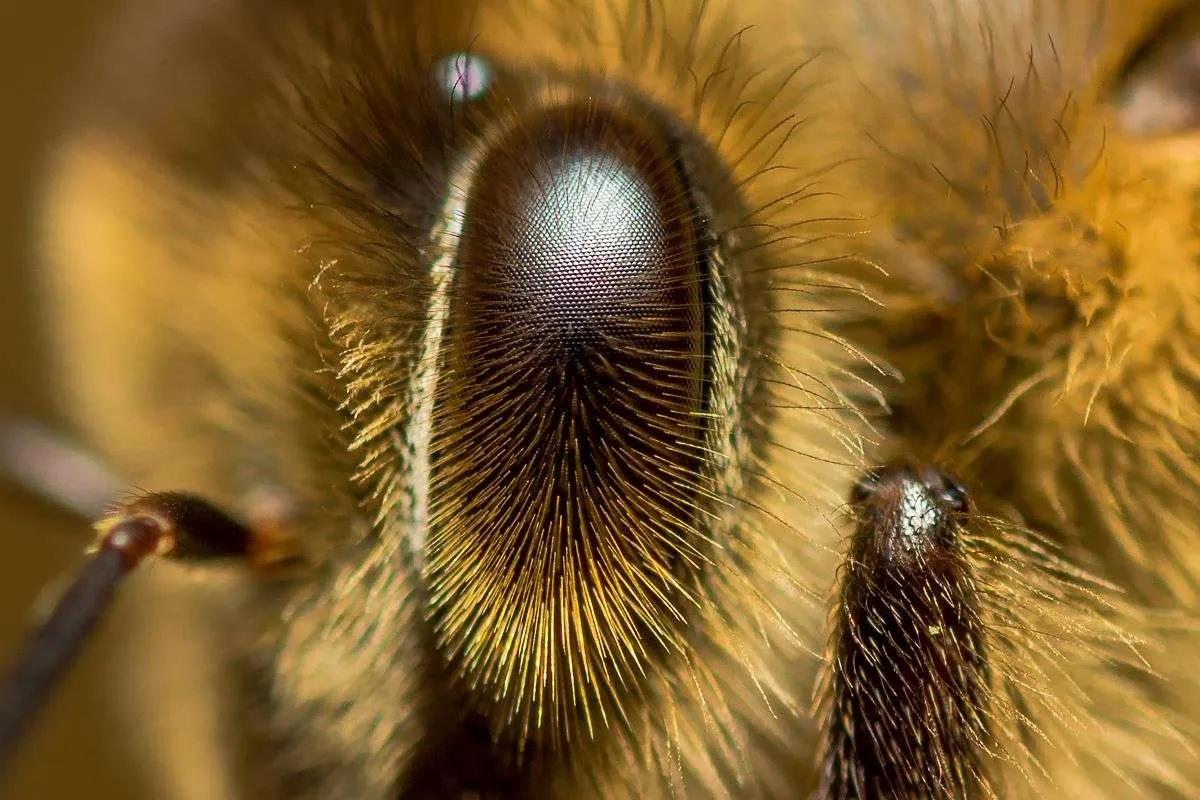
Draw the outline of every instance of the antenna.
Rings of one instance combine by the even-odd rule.
[[[149,557],[163,557],[193,562],[224,558],[254,558],[259,554],[251,531],[202,498],[185,493],[157,492],[133,498],[96,524],[98,539],[75,579],[58,600],[48,617],[35,629],[0,686],[0,771],[5,767],[26,730],[109,606],[124,577]]]

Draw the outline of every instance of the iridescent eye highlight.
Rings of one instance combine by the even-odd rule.
[[[687,356],[698,366],[701,330],[699,249],[688,189],[677,162],[650,130],[621,117],[587,108],[571,107],[547,112],[511,131],[491,152],[481,166],[466,211],[459,256],[464,302],[486,317],[504,317],[514,328],[504,335],[533,334],[559,347],[589,343],[617,350],[652,335],[662,355]]]

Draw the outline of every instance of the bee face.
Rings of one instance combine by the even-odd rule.
[[[1186,38],[1159,36],[1165,18],[1192,20],[1185,5],[851,3],[823,10],[800,3],[379,2],[214,4],[179,15],[133,10],[144,31],[103,55],[48,176],[45,275],[62,392],[79,433],[133,485],[198,492],[292,547],[304,567],[283,576],[212,567],[198,582],[165,565],[132,590],[162,612],[131,624],[129,652],[173,668],[121,688],[133,725],[166,719],[152,745],[162,796],[466,797],[797,796],[844,798],[1108,796],[1186,796],[1192,786],[1187,678],[1154,648],[1186,646],[1164,619],[1194,606],[1193,337],[1196,173],[1188,117]]]

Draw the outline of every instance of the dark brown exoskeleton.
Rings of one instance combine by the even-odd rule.
[[[988,732],[986,700],[988,677],[986,636],[975,579],[960,537],[962,519],[968,510],[966,493],[953,479],[930,467],[914,468],[905,465],[878,471],[855,486],[853,503],[859,518],[846,565],[838,613],[824,797],[838,798],[930,796],[948,798],[978,796]]]

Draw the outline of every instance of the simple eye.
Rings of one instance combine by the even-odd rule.
[[[441,88],[451,100],[459,102],[477,100],[486,93],[492,82],[492,73],[490,64],[486,59],[464,52],[447,55],[436,64],[435,77],[440,83]]]
[[[1182,9],[1168,16],[1132,55],[1118,79],[1116,101],[1119,122],[1129,133],[1148,136],[1181,134],[1196,130],[1200,125],[1200,3],[1189,3]]]

